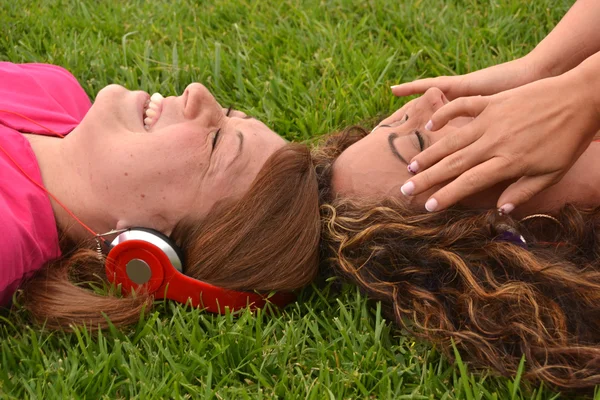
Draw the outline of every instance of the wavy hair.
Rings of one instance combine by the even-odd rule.
[[[202,220],[186,220],[177,225],[171,237],[183,250],[186,261],[185,271],[187,275],[227,289],[258,291],[290,291],[300,288],[313,280],[318,270],[318,252],[320,228],[317,182],[308,147],[296,144],[287,144],[268,159],[245,195],[237,201],[223,201]],[[89,289],[96,285],[107,285],[103,260],[98,259],[93,243],[74,244],[64,239],[61,245],[64,256],[45,266],[23,285],[18,296],[18,302],[28,310],[34,320],[52,329],[69,329],[71,325],[85,325],[92,329],[108,326],[107,319],[117,327],[137,322],[141,313],[152,308],[153,297],[144,293],[123,297],[113,294],[103,295]]]
[[[326,189],[335,155],[360,138],[345,131],[328,139],[323,149],[314,152],[319,167],[322,199],[322,261],[331,272],[356,285],[372,300],[381,301],[384,308],[400,327],[437,345],[452,359],[452,341],[466,360],[476,367],[489,367],[505,376],[515,376],[522,356],[526,359],[525,378],[535,382],[544,381],[558,388],[589,389],[600,383],[600,208],[584,209],[567,204],[555,215],[559,223],[544,217],[521,222],[505,217],[499,217],[496,212],[455,207],[439,212],[427,213],[409,208],[399,199],[389,198],[373,201],[336,198]],[[494,240],[507,225],[521,233],[528,243],[528,250],[508,241]]]

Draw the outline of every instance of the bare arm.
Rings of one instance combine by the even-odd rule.
[[[450,100],[465,96],[490,95],[521,86],[537,80],[560,75],[574,68],[587,58],[600,51],[600,0],[579,0],[571,8],[554,29],[528,54],[524,57],[459,76],[444,76],[422,79],[398,85],[392,87],[393,94],[397,96],[405,96],[422,93],[432,87],[439,87]]]
[[[600,51],[600,0],[578,0],[550,33],[536,47],[530,54],[532,59],[538,66],[543,77],[556,76],[570,70],[592,55]]]

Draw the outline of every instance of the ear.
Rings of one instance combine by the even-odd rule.
[[[116,225],[116,230],[126,229],[131,227],[131,224],[127,223],[126,221],[120,220],[119,220]]]
[[[174,229],[170,227],[166,229],[158,229],[157,227],[153,226],[142,226],[134,224],[132,224],[124,220],[119,220],[117,223],[116,228],[117,230],[131,228],[135,226],[137,226],[145,228],[154,229],[160,232],[165,235],[170,237],[171,234],[173,230]]]

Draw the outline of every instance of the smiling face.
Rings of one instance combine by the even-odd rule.
[[[95,102],[79,126],[66,138],[76,159],[77,173],[90,184],[87,190],[94,201],[111,205],[113,216],[119,221],[117,227],[142,226],[158,229],[168,234],[181,219],[190,216],[201,218],[207,214],[217,202],[225,198],[236,199],[246,192],[267,159],[278,149],[285,145],[285,141],[262,123],[238,111],[227,113],[203,85],[190,84],[182,96],[164,98],[149,127],[144,126],[145,109],[150,96],[146,92],[128,90],[118,85],[107,86],[99,92]]]
[[[426,131],[424,127],[433,113],[449,101],[439,89],[431,88],[422,96],[410,102],[398,112],[386,119],[371,133],[345,150],[334,163],[332,177],[332,189],[340,196],[378,199],[385,196],[404,197],[401,193],[400,188],[404,182],[412,176],[407,169],[407,163],[417,154],[449,133],[467,124],[472,118],[458,118],[450,122],[446,127],[435,132]],[[436,186],[428,191],[413,197],[407,197],[407,202],[415,206],[422,207],[426,201],[440,186]]]

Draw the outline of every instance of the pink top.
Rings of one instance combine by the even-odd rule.
[[[31,146],[21,132],[45,135],[52,135],[49,131],[19,116],[4,111],[10,111],[19,113],[48,128],[63,135],[67,134],[77,126],[91,106],[91,102],[75,78],[66,70],[57,66],[42,64],[16,64],[0,61],[0,145],[37,182],[42,182],[39,167]],[[4,152],[0,149],[0,236],[2,243],[0,247],[0,306],[9,304],[13,293],[25,277],[60,255],[56,225],[49,197],[22,174]]]

